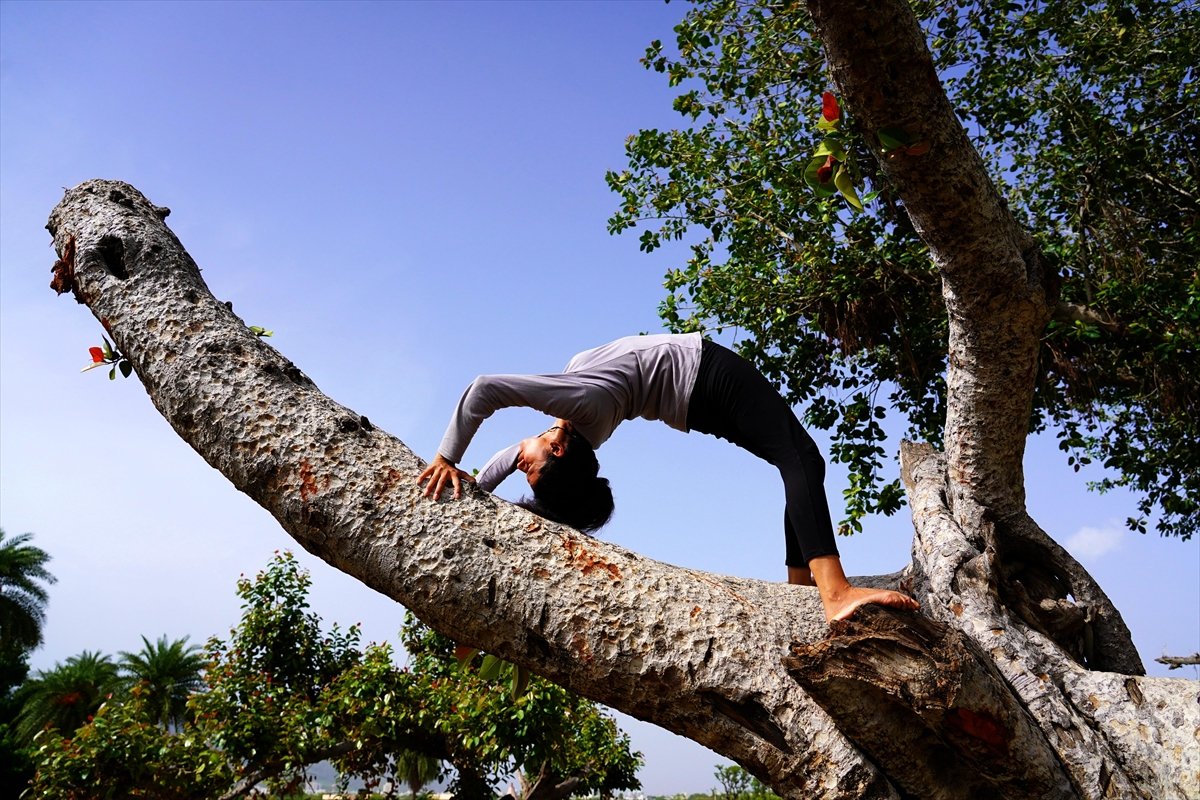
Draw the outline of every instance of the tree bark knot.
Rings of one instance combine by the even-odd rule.
[[[81,296],[75,278],[75,237],[71,234],[63,248],[60,256],[53,264],[51,270],[53,276],[50,286],[58,296],[71,291],[77,303],[85,304],[85,299]]]
[[[1020,764],[1031,751],[1045,752],[1049,747],[1027,719],[1020,700],[978,646],[952,627],[921,615],[872,605],[862,607],[852,619],[832,622],[830,638],[811,644],[794,644],[782,664],[797,683],[835,720],[840,730],[912,796],[1012,797],[1053,795],[1062,781],[1054,768],[1035,775]],[[950,796],[945,793],[946,784],[957,787]],[[931,773],[940,789],[929,783]]]

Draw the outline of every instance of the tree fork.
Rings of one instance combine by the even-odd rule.
[[[913,547],[915,576],[931,601],[925,613],[962,632],[990,659],[1045,735],[1081,797],[1188,798],[1200,792],[1200,700],[1194,683],[1087,671],[1049,637],[1029,625],[1003,603],[995,577],[1002,572],[995,552],[977,532],[965,531],[951,514],[944,458],[927,445],[904,444],[901,449],[901,470],[912,509],[916,534]],[[1156,704],[1129,701],[1147,691],[1168,693],[1174,700]],[[1156,758],[1147,758],[1147,737],[1164,748]]]

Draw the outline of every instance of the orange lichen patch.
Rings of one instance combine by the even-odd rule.
[[[950,609],[956,617],[961,617],[964,611],[964,607],[960,602],[955,602],[951,604]]]
[[[533,533],[540,529],[541,526],[539,522],[534,521],[530,523],[524,528],[527,533]]]
[[[75,281],[75,238],[72,234],[64,246],[61,257],[54,263],[51,270],[53,275],[50,287],[59,295],[69,291],[73,293],[77,301],[83,302],[79,295],[78,288]]]
[[[319,490],[313,471],[311,464],[306,460],[302,460],[299,475],[301,481],[300,492],[302,502],[307,502],[309,498],[316,494]]]
[[[576,633],[571,640],[571,647],[578,655],[581,661],[586,662],[590,662],[594,659],[591,650],[586,638],[580,633]]]
[[[946,726],[976,740],[998,755],[1007,755],[1009,741],[1011,737],[1007,726],[989,714],[972,711],[964,708],[954,708],[948,713],[945,719]]]
[[[388,468],[381,478],[376,494],[381,498],[393,490],[401,481],[403,474],[394,468]]]
[[[690,613],[690,618],[695,619],[695,617],[701,613],[701,608],[698,606],[694,606]]]
[[[584,575],[588,575],[597,569],[606,571],[613,580],[620,580],[622,576],[617,565],[608,562],[586,549],[582,543],[570,537],[564,537],[563,546],[570,556],[572,566],[582,571]]]

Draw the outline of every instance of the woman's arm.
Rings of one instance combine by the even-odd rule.
[[[454,413],[437,453],[453,464],[460,462],[471,440],[484,420],[497,410],[508,407],[528,407],[555,417],[570,419],[578,424],[584,424],[597,416],[597,405],[604,403],[606,398],[603,392],[598,394],[576,376],[568,374],[553,375],[487,375],[476,378],[463,394]]]
[[[488,492],[494,492],[498,485],[516,470],[516,463],[520,447],[519,442],[495,454],[480,471],[477,476],[477,486]]]
[[[434,459],[418,478],[418,484],[425,484],[424,495],[438,499],[443,489],[450,484],[455,500],[461,496],[461,481],[474,479],[456,466],[483,421],[500,408],[519,406],[531,408],[581,424],[594,419],[605,404],[611,405],[609,394],[591,387],[572,374],[553,375],[490,375],[477,377],[462,395]],[[491,490],[515,469],[515,446],[507,463],[501,464],[494,458],[485,468],[489,484],[483,488]]]

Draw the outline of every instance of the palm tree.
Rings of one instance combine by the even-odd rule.
[[[120,652],[120,667],[124,679],[140,693],[150,720],[167,728],[180,725],[186,718],[188,696],[204,687],[202,673],[207,662],[199,646],[186,644],[188,637],[170,642],[164,634],[153,644],[143,635],[144,648],[138,653]]]
[[[88,720],[111,695],[120,689],[120,680],[116,664],[107,655],[86,651],[47,671],[41,671],[19,688],[17,698],[23,704],[15,726],[18,736],[25,741],[31,741],[36,734],[47,728],[56,728],[64,737],[69,737]]]
[[[441,773],[441,761],[426,754],[411,750],[399,752],[395,757],[395,773],[410,789],[412,793],[412,800],[416,800],[418,794],[423,787],[437,779]]]
[[[55,583],[55,578],[44,567],[51,557],[43,550],[28,543],[34,534],[26,533],[7,540],[4,533],[0,528],[0,648],[6,651],[24,652],[35,648],[42,643],[42,631],[48,594],[44,585]]]

